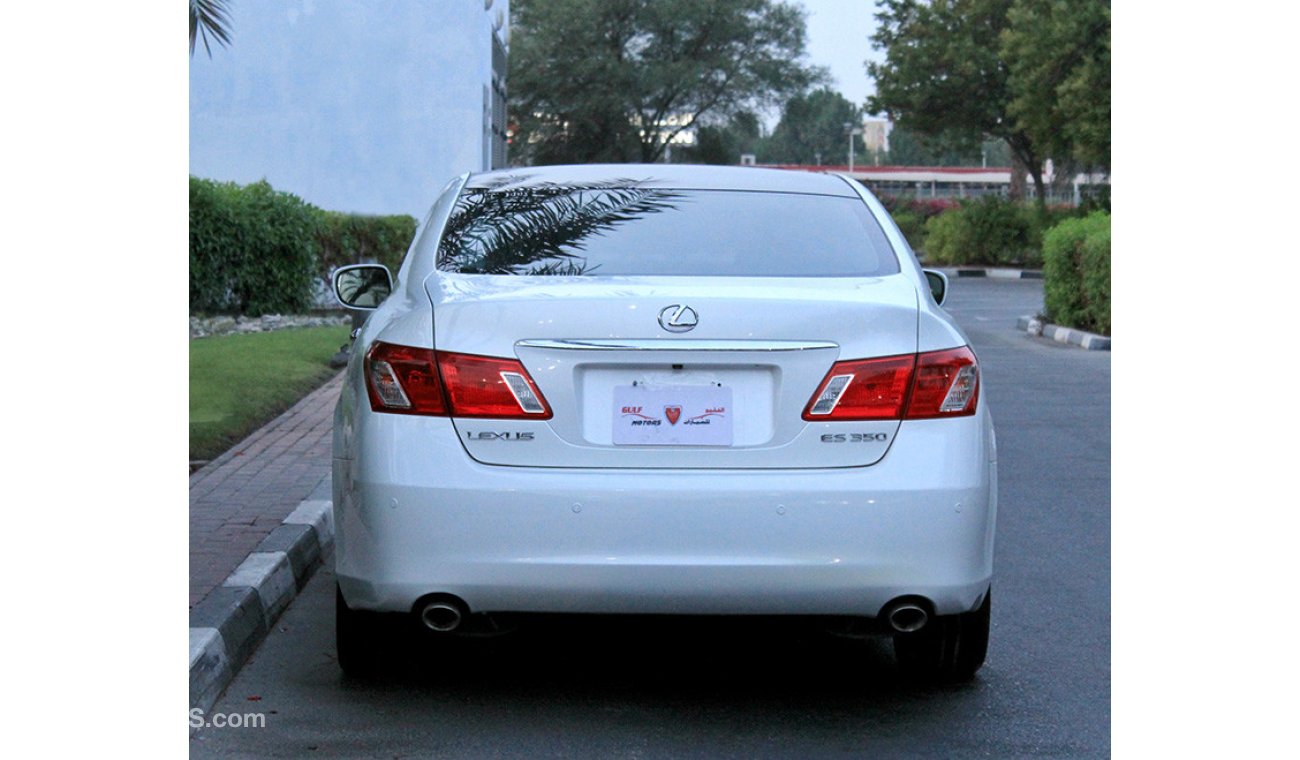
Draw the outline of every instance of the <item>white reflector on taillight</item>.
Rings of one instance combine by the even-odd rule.
[[[371,386],[385,407],[405,409],[410,408],[411,404],[390,364],[385,361],[377,360],[370,362],[370,374]]]
[[[501,372],[500,375],[524,412],[530,414],[542,414],[546,412],[546,408],[533,392],[528,382],[521,374],[514,372]]]
[[[844,391],[852,380],[853,375],[835,375],[827,382],[825,387],[809,411],[809,415],[828,415],[833,411]]]
[[[959,412],[965,409],[975,390],[977,373],[975,366],[969,365],[960,369],[941,405],[939,411],[943,413]]]

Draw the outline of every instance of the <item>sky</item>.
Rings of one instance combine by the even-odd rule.
[[[866,73],[864,62],[869,58],[880,60],[882,56],[871,48],[870,37],[875,28],[876,3],[866,0],[794,0],[808,9],[808,59],[810,63],[828,67],[836,82],[831,86],[857,105],[862,105],[869,94],[874,94],[874,86]]]

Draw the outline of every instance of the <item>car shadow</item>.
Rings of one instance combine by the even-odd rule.
[[[619,698],[646,703],[688,703],[699,707],[778,704],[784,708],[817,707],[828,700],[861,705],[874,702],[884,706],[906,699],[978,689],[978,683],[938,685],[914,681],[898,671],[889,637],[827,631],[826,621],[764,618],[702,618],[663,616],[580,616],[528,618],[515,630],[500,636],[471,638],[440,635],[420,630],[405,620],[390,626],[389,647],[380,673],[365,679],[343,677],[343,688],[354,691],[399,688],[436,698],[489,699],[500,697],[547,699],[562,693],[565,700],[607,703]]]

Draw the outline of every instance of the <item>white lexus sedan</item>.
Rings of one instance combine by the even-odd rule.
[[[994,430],[981,390],[979,363],[961,330],[941,307],[947,280],[923,269],[882,205],[857,182],[835,175],[736,167],[611,165],[524,168],[461,176],[449,184],[428,214],[395,279],[382,267],[362,264],[335,272],[335,293],[350,308],[373,310],[357,336],[335,419],[333,451],[338,661],[349,675],[372,672],[386,644],[375,624],[401,615],[439,637],[491,629],[497,619],[540,613],[806,616],[854,622],[892,638],[900,668],[917,678],[968,680],[984,662],[988,639],[997,484]]]

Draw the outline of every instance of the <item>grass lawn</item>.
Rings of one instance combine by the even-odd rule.
[[[328,366],[329,360],[348,339],[349,328],[345,326],[289,329],[272,332],[220,336],[191,340],[189,344],[189,423],[191,460],[210,460],[319,386],[336,372]]]

